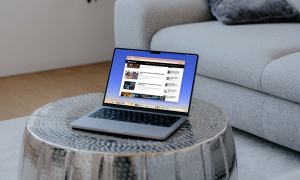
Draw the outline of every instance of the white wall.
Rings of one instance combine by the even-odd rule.
[[[89,4],[84,0],[8,0],[6,1],[0,1],[0,77],[5,76],[44,70],[97,62],[111,59],[112,52],[114,47],[113,32],[113,10],[114,0],[98,0]]]

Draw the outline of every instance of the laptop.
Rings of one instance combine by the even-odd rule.
[[[189,114],[198,59],[198,54],[193,54],[142,50],[115,48],[106,88],[102,104],[102,107],[96,109],[71,123],[71,127],[76,129],[103,132],[104,133],[115,134],[138,137],[161,140],[167,139],[170,135],[184,123]]]

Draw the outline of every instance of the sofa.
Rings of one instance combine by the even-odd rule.
[[[214,19],[209,10],[206,0],[117,0],[115,4],[115,45],[119,47],[157,50],[164,51],[194,53],[199,54],[199,60],[194,91],[194,97],[222,108],[228,117],[233,128],[237,152],[239,179],[244,180],[290,180],[300,179],[300,37],[300,23],[282,23],[239,25],[227,26]]]

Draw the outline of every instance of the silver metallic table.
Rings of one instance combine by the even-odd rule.
[[[89,94],[65,99],[46,105],[33,113],[28,122],[25,130],[22,151],[19,166],[19,180],[26,180],[139,180],[237,180],[237,167],[235,147],[230,126],[220,109],[216,107],[198,100],[194,99],[192,103],[190,116],[183,126],[166,141],[154,141],[130,138],[126,137],[95,134],[87,132],[72,130],[69,123],[88,112],[96,108],[101,106],[103,94]]]

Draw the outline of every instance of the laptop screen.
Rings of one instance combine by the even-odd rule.
[[[189,54],[144,51],[140,50],[121,49],[117,48],[115,50],[104,100],[104,105],[110,105],[149,109],[154,109],[160,111],[166,111],[184,113],[188,113],[189,109],[198,57],[197,55]]]

